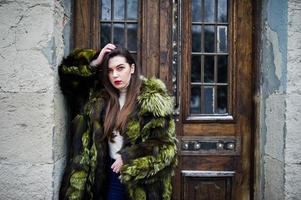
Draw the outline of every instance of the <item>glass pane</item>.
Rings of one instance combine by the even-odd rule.
[[[101,19],[104,20],[110,20],[111,18],[111,0],[102,0],[101,3]]]
[[[214,56],[205,56],[204,59],[204,82],[207,83],[209,82],[210,83],[214,82]]]
[[[192,52],[201,52],[201,25],[192,25]]]
[[[137,14],[138,12],[138,0],[127,0],[127,19],[132,20],[137,20],[138,16]]]
[[[222,22],[226,23],[228,21],[227,10],[227,0],[218,0],[218,22]]]
[[[195,22],[201,22],[201,21],[202,5],[201,0],[192,0],[192,21]]]
[[[204,38],[205,42],[204,40],[205,46],[205,52],[214,52],[214,26],[205,26],[205,40]]]
[[[137,24],[129,24],[127,25],[128,37],[128,43],[127,47],[129,51],[137,51]]]
[[[107,23],[102,23],[101,26],[101,48],[103,48],[107,43],[111,42],[111,25]]]
[[[207,22],[214,22],[215,14],[214,15],[215,11],[214,13],[215,9],[215,1],[213,0],[205,0],[205,4],[204,7],[205,5],[204,14],[204,21]]]
[[[227,66],[228,68],[228,57],[226,56],[219,56],[218,59],[218,82],[221,83],[227,83],[227,79],[228,71]]]
[[[191,82],[201,82],[201,56],[193,55],[191,57]]]
[[[204,101],[205,105],[204,107],[205,109],[204,113],[207,114],[213,114],[214,102],[214,92],[213,87],[205,87],[204,90]]]
[[[198,87],[192,87],[191,90],[190,108],[190,113],[193,114],[200,114],[201,112],[201,89]]]
[[[227,26],[217,26],[217,51],[220,52],[227,52]]]
[[[219,86],[217,89],[217,113],[219,114],[223,114],[227,113],[227,86]]]
[[[115,0],[114,3],[114,20],[124,20],[125,11],[124,7],[125,9],[125,4],[124,0]]]
[[[113,43],[117,45],[125,46],[125,42],[124,37],[125,37],[124,30],[124,24],[121,24],[117,23],[112,26],[114,26],[114,30]]]

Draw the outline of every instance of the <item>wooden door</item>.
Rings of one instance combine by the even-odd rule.
[[[176,186],[181,191],[176,194],[175,199],[206,199],[210,200],[229,199],[250,199],[251,178],[250,180],[251,142],[252,90],[252,68],[251,64],[252,46],[251,30],[252,24],[252,8],[251,1],[243,0],[205,0],[199,1],[181,1],[181,28],[182,32],[181,49],[181,67],[179,97],[180,105],[178,119],[178,133],[180,144],[179,168],[176,177]]]
[[[252,186],[251,159],[253,151],[251,147],[252,135],[252,54],[252,0],[123,0],[76,0],[74,4],[74,47],[87,47],[99,49],[108,41],[126,46],[136,57],[144,75],[149,76],[155,76],[165,81],[171,93],[175,96],[176,102],[175,115],[177,136],[179,141],[178,150],[178,166],[175,172],[173,200],[207,200],[250,199]]]

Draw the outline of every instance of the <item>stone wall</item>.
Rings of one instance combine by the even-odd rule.
[[[300,14],[301,2],[297,0],[266,0],[262,2],[262,14],[261,61],[260,65],[261,73],[260,93],[261,98],[260,107],[260,133],[261,153],[262,157],[261,162],[261,181],[262,185],[260,199],[272,200],[293,199],[301,199],[301,158],[300,154],[301,150],[301,136],[300,132],[301,128],[301,84],[300,80],[301,74],[300,62],[301,54],[301,41]]]
[[[301,200],[301,0],[288,0],[288,30],[287,65],[287,80],[286,103],[286,126],[285,149],[284,153],[285,157],[285,199],[290,200]]]
[[[56,199],[65,155],[64,143],[66,114],[63,98],[58,87],[57,66],[64,54],[63,29],[69,19],[64,10],[64,2],[56,0],[0,0],[0,7],[0,39],[0,108],[1,112],[0,119],[0,195],[1,199]]]

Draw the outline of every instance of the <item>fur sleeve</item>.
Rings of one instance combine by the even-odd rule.
[[[89,140],[89,135],[87,129],[87,123],[85,115],[77,115],[72,122],[71,131],[70,129],[71,137],[71,147],[69,151],[69,159],[66,166],[60,190],[60,199],[80,199],[83,197],[85,190],[85,185],[88,177],[88,173],[89,167],[88,168],[89,159],[87,154],[85,150],[87,145],[87,141]]]
[[[71,108],[73,118],[77,114],[82,112],[83,107],[88,98],[90,90],[94,85],[97,78],[96,73],[98,68],[90,66],[90,62],[99,54],[95,51],[90,49],[75,49],[72,53],[62,60],[58,70],[60,79],[60,86],[62,91],[66,98],[68,103]]]
[[[134,145],[128,149],[125,149],[124,154],[128,156],[136,155],[146,151],[141,147],[146,146],[151,149],[151,154],[145,156],[139,157],[132,159],[130,157],[128,163],[123,166],[122,168],[120,177],[122,182],[134,184],[141,180],[147,181],[147,179],[151,179],[166,168],[173,168],[176,163],[176,159],[177,147],[176,145],[177,141],[175,135],[175,129],[174,120],[169,118],[169,119],[166,118],[163,123],[162,122],[163,127],[158,127],[148,129],[153,133],[149,133],[149,137],[146,138],[145,141],[138,145]],[[138,148],[134,150],[133,148]],[[139,151],[136,150],[140,149]]]

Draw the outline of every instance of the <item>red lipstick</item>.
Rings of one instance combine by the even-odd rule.
[[[114,81],[114,84],[117,85],[118,85],[122,83],[122,81],[118,80]]]

